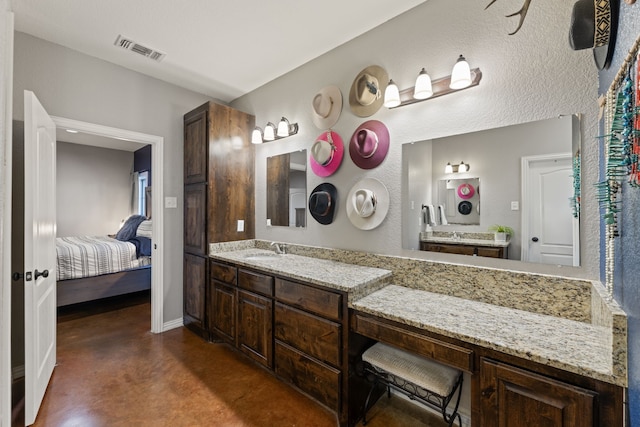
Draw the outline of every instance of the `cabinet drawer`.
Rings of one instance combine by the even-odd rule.
[[[334,411],[338,411],[340,403],[341,375],[340,371],[325,365],[310,358],[304,354],[289,346],[276,340],[275,345],[275,373],[284,380],[294,385]]]
[[[374,318],[354,314],[353,318],[355,321],[352,327],[354,331],[363,335],[398,347],[423,356],[430,358],[447,365],[469,372],[473,372],[473,351],[465,348],[432,338],[418,334],[408,330],[384,323]]]
[[[229,284],[234,285],[236,284],[237,268],[228,265],[222,264],[212,261],[210,261],[210,278],[216,280]]]
[[[336,323],[304,312],[284,305],[280,303],[275,303],[275,338],[288,344],[316,358],[339,368],[341,361],[341,326]]]
[[[267,296],[273,296],[273,285],[274,281],[273,277],[258,273],[245,270],[239,270],[238,275],[238,286],[241,288]]]
[[[291,305],[311,311],[324,317],[337,320],[341,320],[342,295],[326,290],[316,288],[280,279],[276,279],[275,288],[275,294],[276,298]]]

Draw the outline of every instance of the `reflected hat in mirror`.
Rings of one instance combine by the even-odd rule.
[[[356,116],[363,117],[369,117],[378,111],[383,104],[384,100],[384,92],[389,80],[388,73],[381,66],[373,65],[365,68],[355,78],[350,89],[349,96],[349,103],[352,111]]]
[[[327,183],[323,183],[314,188],[309,197],[309,210],[314,219],[321,224],[327,225],[333,222],[338,197],[336,188],[333,184]]]
[[[326,177],[331,175],[340,167],[344,153],[344,144],[342,139],[338,133],[333,131],[327,131],[318,136],[311,148],[310,153],[310,165],[312,170],[317,176]]]
[[[343,102],[342,94],[340,90],[336,85],[323,87],[312,99],[312,120],[315,126],[321,129],[330,129],[338,120],[342,110]]]
[[[387,215],[389,207],[389,194],[387,189],[383,183],[376,179],[372,178],[364,178],[353,186],[348,195],[346,201],[346,211],[349,219],[355,227],[364,230],[370,230],[375,228],[381,224]]]
[[[468,183],[462,183],[464,184],[460,184],[457,188],[457,195],[462,199],[470,199],[474,197],[475,191],[474,186]]]
[[[610,65],[614,49],[617,29],[618,5],[618,0],[578,0],[573,7],[569,35],[569,44],[573,50],[593,49],[593,54],[596,65],[599,70],[606,68]]]
[[[359,167],[363,169],[372,169],[378,166],[385,158],[389,149],[390,137],[388,129],[382,122],[375,120],[369,120],[358,127],[352,135],[349,146],[349,152],[353,162]]]

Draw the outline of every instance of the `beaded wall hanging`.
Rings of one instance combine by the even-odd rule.
[[[613,279],[615,263],[614,240],[619,235],[617,214],[620,210],[622,182],[626,180],[632,188],[640,188],[640,169],[639,165],[640,149],[640,83],[638,78],[640,74],[640,38],[638,38],[629,52],[606,94],[605,102],[604,133],[602,137],[604,144],[604,178],[597,185],[598,200],[602,208],[605,227],[605,284],[607,292],[609,298],[613,298]]]

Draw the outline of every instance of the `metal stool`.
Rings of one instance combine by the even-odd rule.
[[[429,359],[406,352],[382,343],[377,343],[363,353],[364,370],[365,374],[372,382],[372,387],[366,399],[363,417],[363,425],[366,425],[366,413],[370,409],[369,404],[372,395],[378,384],[385,385],[389,398],[391,387],[403,393],[411,399],[440,410],[445,422],[451,427],[457,417],[459,427],[461,424],[461,418],[458,410],[461,394],[463,375],[461,371],[441,364]],[[457,397],[454,409],[451,414],[447,414],[446,409],[457,390]]]

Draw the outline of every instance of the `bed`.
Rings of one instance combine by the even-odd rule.
[[[57,307],[150,289],[151,285],[151,221],[142,216],[134,215],[128,219],[115,236],[85,236],[57,237],[56,242],[57,266]]]

